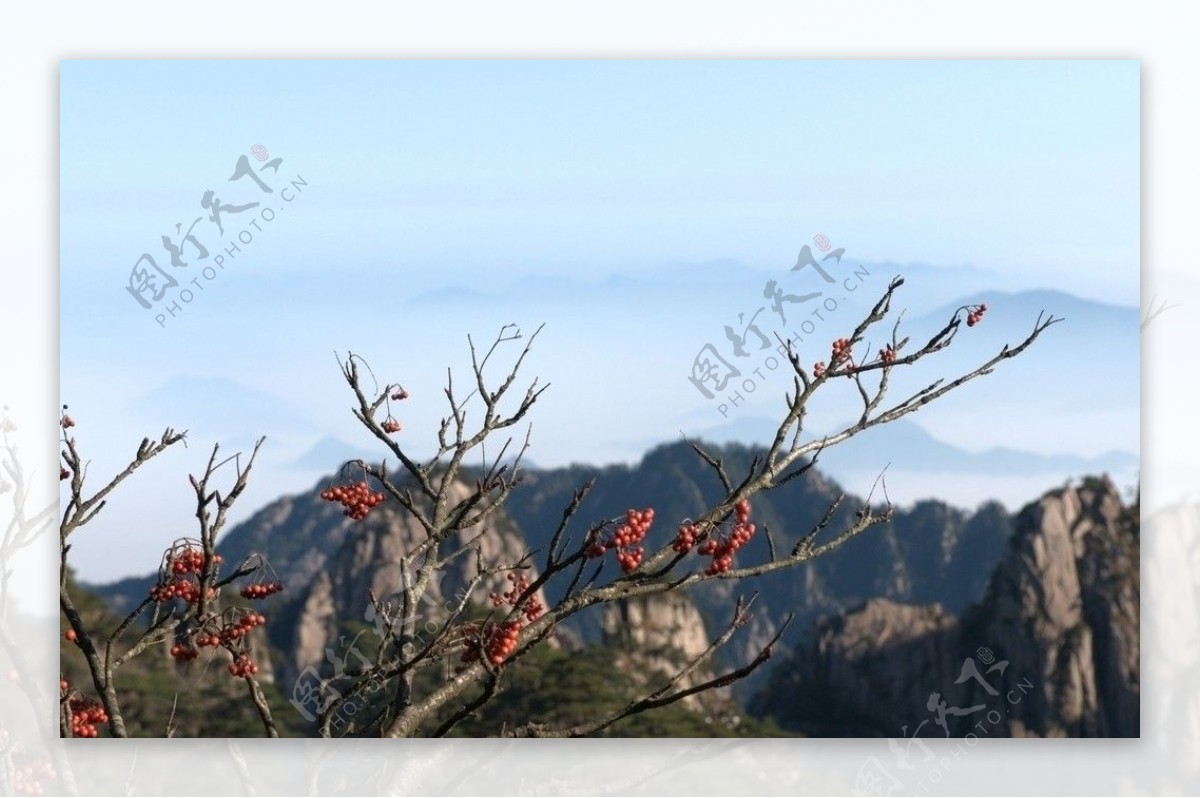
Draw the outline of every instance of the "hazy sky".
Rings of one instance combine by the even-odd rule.
[[[366,446],[351,422],[333,353],[352,349],[367,356],[383,381],[411,382],[415,396],[403,410],[415,448],[428,446],[445,366],[465,363],[467,333],[485,339],[502,323],[548,324],[530,371],[554,383],[537,421],[532,460],[541,463],[630,459],[647,444],[727,421],[685,379],[696,351],[759,301],[765,279],[787,280],[800,247],[823,233],[856,264],[933,264],[909,279],[914,317],[972,292],[1049,288],[1111,305],[1139,305],[1139,69],[1131,62],[468,62],[64,62],[61,72],[61,383],[100,474],[111,469],[165,422],[191,429],[191,447],[142,476],[151,497],[117,499],[107,511],[104,543],[77,543],[95,565],[94,579],[149,568],[129,564],[112,541],[156,539],[167,525],[188,533],[184,471],[198,468],[212,440],[243,446],[257,431],[270,436],[263,475],[244,501],[247,509],[309,483],[311,472],[288,466],[325,434]],[[1089,409],[1049,395],[1037,414],[1004,399],[1011,423],[975,424],[987,402],[956,404],[926,425],[943,439],[971,449],[997,445],[1091,456],[1109,449],[1137,450],[1136,390],[1113,404]],[[145,310],[126,288],[143,252],[179,284]],[[1043,374],[1096,370],[1086,342],[1063,358],[1032,365],[1024,378],[1044,387]],[[748,414],[770,415],[787,381],[749,402]],[[891,275],[874,266],[861,297],[878,295]],[[221,234],[203,200],[209,190],[223,209]],[[187,266],[172,266],[166,235]],[[239,157],[270,192],[239,171]]]
[[[309,62],[65,62],[62,67],[62,153],[63,260],[73,279],[116,273],[141,241],[152,241],[197,208],[200,193],[228,177],[236,158],[257,142],[284,159],[280,174],[302,174],[312,185],[313,200],[296,208],[304,218],[255,258],[254,269],[297,277],[344,272],[405,275],[396,291],[435,285],[450,275],[488,282],[511,273],[603,274],[641,269],[667,261],[705,261],[726,255],[753,263],[776,263],[810,227],[852,243],[861,258],[1001,268],[1026,279],[1069,286],[1092,297],[1128,302],[1136,290],[1138,179],[1138,65],[1130,62]]]

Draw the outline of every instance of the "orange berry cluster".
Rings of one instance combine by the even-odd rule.
[[[200,593],[199,585],[193,579],[186,577],[178,577],[160,585],[155,585],[150,588],[150,597],[159,603],[165,603],[177,598],[181,599],[190,604],[194,604],[199,601]],[[210,599],[215,598],[217,594],[216,588],[209,588],[208,595]]]
[[[195,659],[199,656],[198,650],[190,644],[173,644],[170,650],[170,655],[177,660],[183,662],[189,662]]]
[[[699,533],[698,527],[691,523],[685,523],[680,526],[676,537],[672,545],[673,550],[680,553],[686,553],[690,551],[695,544],[695,540]]]
[[[968,327],[973,327],[981,321],[987,309],[986,304],[980,304],[968,313],[967,320]]]
[[[699,554],[712,557],[712,561],[704,572],[709,575],[715,575],[727,572],[731,569],[734,554],[752,538],[756,530],[756,525],[749,523],[750,507],[748,501],[743,499],[735,507],[737,519],[730,532],[723,540],[713,538],[703,542],[697,550]]]
[[[393,434],[400,431],[402,427],[401,423],[394,418],[389,416],[381,425],[382,429],[389,434]]]
[[[200,647],[212,646],[214,647],[220,644],[221,638],[216,634],[209,634],[203,632],[195,637],[195,644]]]
[[[834,341],[831,348],[832,356],[832,363],[836,365],[842,361],[849,360],[851,353],[851,343],[849,339],[845,338],[839,338]]]
[[[381,492],[372,492],[365,481],[361,481],[352,485],[343,485],[327,489],[321,492],[320,496],[323,500],[340,502],[344,507],[344,514],[354,520],[361,520],[366,517],[370,509],[384,501],[385,495]]]
[[[486,645],[486,653],[490,663],[494,666],[500,665],[516,648],[519,635],[523,625],[518,621],[510,621],[501,624],[494,629]]]
[[[878,351],[881,362],[885,364],[890,365],[894,363],[896,359],[896,352],[890,345]]]
[[[13,792],[17,795],[40,796],[45,794],[46,790],[45,783],[54,780],[57,774],[47,757],[36,760],[28,760],[23,764],[13,767]]]
[[[199,578],[203,571],[205,558],[204,552],[200,547],[188,544],[178,545],[167,553],[159,584],[150,587],[150,597],[159,603],[165,603],[177,598],[191,604],[198,603],[200,596]],[[220,554],[212,554],[212,562],[215,567],[224,561]],[[215,588],[209,588],[209,598],[215,597],[217,592]]]
[[[521,596],[529,587],[529,579],[525,574],[510,573],[507,578],[512,584],[511,588],[504,593],[492,592],[489,597],[494,607],[498,607],[505,603],[515,607]],[[545,611],[545,607],[536,595],[529,597],[521,611],[528,621],[533,621]]]
[[[265,616],[254,611],[248,611],[236,622],[225,626],[218,632],[219,642],[231,642],[243,638],[251,632],[254,628],[265,624],[266,620]]]
[[[242,588],[240,592],[241,596],[248,599],[255,600],[262,599],[281,591],[283,587],[282,583],[275,581],[270,581],[266,582],[254,583]]]
[[[489,663],[498,667],[515,651],[519,635],[523,627],[522,622],[514,620],[498,624],[489,624],[487,639],[483,646],[483,651],[486,655]],[[463,629],[467,636],[465,640],[461,661],[467,663],[477,661],[481,656],[479,624],[469,623],[464,625]]]
[[[68,704],[71,714],[71,732],[73,737],[93,738],[98,736],[97,724],[104,724],[108,722],[108,716],[100,702],[80,696],[74,696],[69,699]]]
[[[248,654],[243,653],[237,655],[227,668],[230,675],[236,678],[244,678],[258,673],[258,666]]]
[[[654,511],[651,507],[640,511],[633,509],[627,510],[625,522],[617,527],[612,537],[605,543],[594,542],[587,550],[587,556],[593,558],[603,556],[606,550],[614,548],[617,552],[617,560],[624,572],[629,573],[637,569],[641,564],[644,554],[644,548],[640,545],[653,523]]]
[[[198,574],[202,573],[204,562],[204,551],[197,547],[189,546],[176,553],[169,555],[168,560],[168,568],[171,573],[177,575],[183,575],[191,573]],[[213,554],[213,564],[219,564],[224,561],[220,554]]]

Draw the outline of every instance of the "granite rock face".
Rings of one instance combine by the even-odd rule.
[[[373,638],[376,621],[370,595],[382,601],[397,597],[405,584],[401,566],[402,557],[426,540],[426,532],[412,516],[394,505],[383,504],[357,525],[296,599],[287,637],[282,641],[286,663],[284,679],[293,678],[309,665],[317,668],[352,649],[354,640],[340,624],[349,621],[358,625],[358,633]],[[446,553],[467,546],[478,551],[479,561],[489,565],[518,562],[528,552],[523,536],[501,508],[488,517],[483,526],[465,530],[442,544]],[[476,573],[476,555],[468,552],[435,576],[414,614],[433,628],[462,602]],[[506,591],[509,586],[504,574],[491,575],[469,591],[468,605],[490,608],[489,593]],[[457,502],[468,496],[468,487],[458,484],[451,490],[450,502]],[[533,569],[525,571],[531,580],[537,577]]]
[[[1123,506],[1117,489],[1106,479],[1087,479],[1081,487],[1054,490],[1020,512],[1010,547],[995,569],[980,600],[956,619],[937,605],[907,605],[875,599],[851,611],[817,621],[812,634],[754,701],[759,711],[805,733],[835,736],[904,736],[961,736],[982,730],[991,736],[1139,736],[1139,523],[1135,509]]]

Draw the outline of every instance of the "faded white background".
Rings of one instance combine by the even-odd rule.
[[[459,3],[421,12],[395,5],[212,2],[172,7],[159,3],[7,5],[0,34],[3,182],[0,191],[0,399],[19,428],[11,433],[31,482],[31,509],[56,502],[57,326],[57,92],[59,59],[119,57],[662,57],[1092,57],[1141,59],[1143,81],[1143,306],[1148,312],[1152,296],[1177,305],[1143,329],[1143,446],[1146,525],[1143,535],[1143,740],[985,740],[970,748],[952,740],[933,748],[940,760],[920,774],[906,775],[903,790],[919,794],[994,794],[1197,793],[1200,783],[1200,511],[1194,381],[1195,308],[1200,307],[1195,192],[1198,180],[1200,58],[1183,3],[1148,3],[1135,13],[1127,4],[1014,2],[987,9],[949,2],[909,4],[848,2],[807,7],[791,3],[620,3]],[[46,755],[80,794],[514,793],[527,794],[851,793],[870,758],[893,761],[883,740],[438,742],[312,741],[148,741],[133,743],[39,740],[37,719],[53,730],[57,635],[53,595],[56,567],[52,532],[2,565],[13,572],[16,589],[0,619],[28,663],[24,677],[0,678],[0,718],[8,747],[19,741],[23,756]],[[162,108],[184,127],[204,126],[204,113],[167,101]],[[1137,380],[1136,374],[1113,373],[1113,381]]]

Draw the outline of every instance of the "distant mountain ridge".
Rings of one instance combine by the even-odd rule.
[[[770,574],[761,582],[763,616],[779,615],[796,606],[806,615],[839,609],[847,603],[880,594],[904,599],[936,593],[949,605],[961,606],[974,597],[983,584],[976,579],[955,577],[947,568],[958,552],[987,560],[997,558],[1010,530],[1004,509],[988,503],[971,513],[931,499],[897,511],[894,520],[847,544],[844,555],[827,557],[793,574]],[[652,448],[635,466],[616,465],[599,468],[581,465],[549,469],[523,469],[524,477],[504,508],[529,549],[543,550],[575,488],[595,475],[596,486],[581,507],[577,517],[591,519],[615,516],[629,507],[654,506],[660,519],[693,518],[723,493],[716,477],[684,442]],[[303,586],[328,566],[330,556],[362,529],[316,495],[333,477],[319,479],[308,492],[281,497],[223,535],[218,547],[228,561],[235,562],[255,551],[264,552],[284,582]],[[777,547],[791,547],[844,491],[816,468],[786,487],[755,498],[755,519],[771,528]],[[96,587],[118,610],[141,600],[153,577],[149,575]],[[724,621],[731,598],[725,585],[712,585],[697,593],[701,608]],[[759,448],[734,444],[713,448],[733,474],[748,467]],[[862,500],[849,494],[831,520],[831,529],[849,522]],[[650,545],[663,543],[675,534],[668,521],[660,521],[651,534]],[[921,529],[935,523],[937,556],[932,556]],[[587,639],[599,639],[598,619],[578,630]],[[748,557],[766,557],[766,540],[756,541],[747,552]],[[546,588],[552,602],[563,586],[553,583]],[[852,568],[839,561],[852,557],[860,562]]]
[[[827,471],[877,471],[890,462],[896,468],[921,471],[953,471],[983,474],[1074,473],[1094,473],[1136,469],[1139,462],[1137,454],[1114,450],[1095,457],[1085,457],[1069,454],[1050,455],[1004,447],[998,447],[974,452],[943,442],[912,421],[901,419],[844,442],[821,455],[823,468]],[[769,441],[778,429],[778,423],[763,416],[739,419],[699,433],[700,440],[721,444]]]

